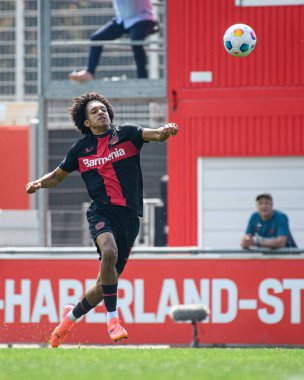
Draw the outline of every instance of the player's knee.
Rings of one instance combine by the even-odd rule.
[[[91,33],[90,40],[93,41],[98,41],[102,40],[102,36],[101,38],[100,33],[96,32],[95,31],[92,35]]]
[[[102,265],[108,267],[114,267],[117,261],[118,257],[118,253],[116,248],[112,246],[105,248],[102,253]]]

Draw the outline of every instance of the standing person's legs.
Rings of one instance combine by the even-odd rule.
[[[93,33],[90,38],[91,41],[114,40],[122,36],[126,32],[122,24],[118,24],[113,20]],[[94,75],[97,65],[98,67],[100,57],[103,50],[103,46],[91,46],[88,60],[87,71]]]
[[[99,64],[99,60],[103,50],[103,45],[99,46],[91,46],[90,48],[87,65],[87,68],[76,73],[69,74],[69,79],[76,80],[88,80],[93,79],[95,72],[96,68]],[[90,38],[91,41],[113,40],[122,36],[125,32],[124,28],[122,24],[117,24],[114,19],[93,33]]]
[[[153,22],[149,20],[143,21],[137,23],[128,29],[128,34],[129,32],[132,41],[136,41],[144,40],[151,32],[153,28]],[[146,54],[143,46],[132,46],[133,53],[135,61],[137,68],[137,78],[147,78],[148,76],[146,65],[147,63]]]

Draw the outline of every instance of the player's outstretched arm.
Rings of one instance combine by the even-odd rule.
[[[41,188],[49,188],[57,186],[69,173],[57,167],[54,171],[51,172],[46,174],[42,177],[41,178],[26,184],[26,191],[29,195],[30,194],[34,193]]]
[[[163,142],[167,140],[170,136],[175,136],[178,132],[178,127],[176,123],[167,123],[162,127],[155,129],[151,129],[145,128],[143,131],[142,136],[145,141],[152,141]]]

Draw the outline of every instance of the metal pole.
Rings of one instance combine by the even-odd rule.
[[[190,345],[191,348],[198,348],[200,347],[199,342],[199,340],[197,330],[197,321],[195,320],[192,321],[193,331],[193,339]]]
[[[163,78],[166,84],[166,88],[167,86],[167,30],[168,26],[167,13],[168,7],[167,0],[164,0],[163,16],[164,24],[163,39],[164,43],[163,48],[164,46],[164,52],[165,52],[163,56],[164,63],[164,67]]]
[[[50,74],[49,67],[49,48],[50,34],[50,7],[49,0],[39,0],[38,3],[38,87],[39,109],[39,123],[37,137],[37,157],[38,161],[37,165],[38,173],[38,179],[46,173],[47,167],[46,163],[47,151],[47,142],[46,133],[47,129],[45,92],[47,84],[49,81]],[[47,246],[47,192],[41,189],[38,193],[39,230],[39,242],[41,246]]]
[[[24,16],[24,0],[16,1],[15,20],[16,47],[15,54],[16,69],[15,84],[15,97],[16,101],[23,101],[24,95]]]

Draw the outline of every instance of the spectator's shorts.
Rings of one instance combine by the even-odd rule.
[[[96,242],[97,236],[102,233],[109,232],[113,234],[118,250],[118,259],[116,265],[116,269],[118,273],[122,273],[126,264],[135,240],[138,234],[140,225],[139,218],[135,212],[125,207],[92,203],[87,212],[87,217],[89,224],[89,228],[91,236],[96,245],[97,251],[100,255],[99,259],[102,260],[102,254]]]

